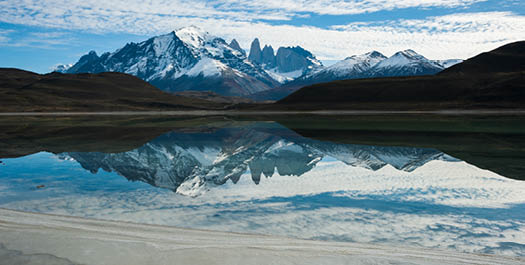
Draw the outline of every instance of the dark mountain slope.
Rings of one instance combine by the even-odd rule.
[[[431,76],[383,78],[369,79],[345,80],[319,84],[303,88],[280,101],[276,104],[276,108],[287,109],[362,109],[393,110],[416,109],[483,108],[525,108],[525,68],[524,57],[525,42],[518,42],[503,46],[493,51],[476,56],[437,75]]]
[[[225,105],[204,100],[173,95],[163,92],[138,78],[127,74],[119,73],[79,74],[66,74],[54,73],[43,75],[16,69],[0,68],[0,112],[37,111],[115,111],[138,110],[166,110],[189,109],[214,109],[221,108]]]
[[[439,73],[440,75],[455,74],[466,74],[473,75],[485,73],[506,72],[514,72],[525,71],[525,41],[521,41],[508,44],[491,51],[480,54],[463,62],[464,63],[457,64]]]

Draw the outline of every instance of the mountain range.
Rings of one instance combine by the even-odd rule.
[[[100,55],[93,51],[83,56],[74,65],[58,65],[54,71],[65,73],[86,73],[119,72],[134,75],[167,92],[195,91],[209,91],[226,96],[240,96],[258,100],[277,100],[293,92],[302,86],[342,79],[435,74],[461,60],[431,61],[411,50],[400,51],[389,58],[375,51],[362,55],[351,56],[331,66],[326,67],[310,52],[299,46],[291,47],[279,47],[276,52],[272,46],[266,45],[261,49],[260,41],[256,38],[252,43],[248,55],[234,38],[229,44],[224,39],[212,35],[198,27],[190,26],[167,34],[154,37],[139,43],[129,43],[114,52],[107,52]]]
[[[256,100],[278,100],[283,98],[303,87],[315,84],[339,80],[369,78],[391,77],[400,76],[411,76],[432,75],[458,63],[462,62],[462,60],[456,59],[437,61],[430,60],[412,50],[406,50],[395,53],[392,57],[387,57],[379,52],[375,51],[370,52],[360,55],[353,55],[328,67],[324,67],[301,76],[279,87],[256,93],[250,97]]]
[[[491,51],[480,54],[461,63],[454,65],[435,75],[399,77],[391,77],[344,80],[335,81],[303,87],[275,104],[282,109],[292,110],[322,109],[329,105],[331,109],[372,109],[376,110],[389,109],[403,110],[412,109],[422,110],[435,109],[499,109],[522,108],[525,101],[525,40],[508,44]]]
[[[55,72],[43,75],[13,68],[0,68],[0,111],[7,112],[40,111],[84,111],[95,112],[99,111],[158,110],[200,110],[281,111],[292,110],[296,111],[341,110],[375,110],[380,111],[407,110],[494,109],[522,109],[525,101],[524,58],[525,41],[508,44],[454,65],[435,75],[396,77],[382,77],[340,80],[303,87],[273,104],[254,103],[241,97],[219,96],[211,91],[192,91],[168,93],[162,91],[147,82],[129,74],[115,72],[68,74]],[[380,54],[372,52],[363,56],[368,60],[359,60],[360,64],[352,64],[352,58],[346,60],[346,66],[352,66],[355,70],[366,69],[370,73],[375,73],[379,67],[371,66],[375,60],[382,60],[375,65],[395,65],[382,58]],[[455,62],[427,62],[429,66],[451,64]],[[246,64],[263,70],[264,65],[254,64],[246,60]],[[77,63],[71,69],[93,66]],[[92,58],[112,58],[107,54],[100,57],[96,56]],[[340,64],[330,68],[337,70]],[[392,73],[394,68],[387,70]],[[314,71],[312,75],[321,71]]]

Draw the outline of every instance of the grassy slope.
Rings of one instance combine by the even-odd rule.
[[[54,73],[43,75],[16,69],[0,68],[0,112],[35,111],[118,111],[141,110],[217,109],[224,109],[224,104],[212,102],[206,100],[173,95],[163,92],[144,81],[130,75],[119,73],[81,74],[66,74]]]

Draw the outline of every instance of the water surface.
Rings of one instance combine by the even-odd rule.
[[[28,211],[226,231],[282,235],[300,238],[431,247],[473,252],[525,256],[525,182],[520,181],[523,131],[512,123],[520,124],[521,118],[486,120],[439,119],[432,122],[417,119],[403,122],[392,117],[377,123],[373,118],[359,120],[298,118],[290,119],[193,117],[185,119],[149,118],[135,118],[123,120],[34,119],[3,122],[9,129],[4,130],[0,143],[2,160],[0,167],[0,207]]]

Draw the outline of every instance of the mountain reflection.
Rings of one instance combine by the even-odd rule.
[[[268,178],[276,174],[283,176],[300,176],[311,170],[324,158],[331,158],[352,166],[376,170],[388,165],[400,170],[411,171],[432,160],[459,161],[435,149],[406,147],[388,147],[342,144],[314,140],[302,137],[290,130],[275,123],[257,123],[250,126],[222,128],[210,131],[198,132],[169,132],[133,150],[119,153],[83,152],[70,152],[61,154],[60,157],[74,159],[84,168],[94,173],[101,169],[110,172],[115,172],[133,181],[142,181],[157,187],[170,189],[184,195],[197,196],[211,187],[223,184],[230,180],[235,184],[245,172],[250,174],[254,183],[258,184],[263,176]]]

